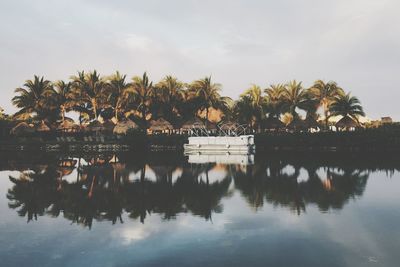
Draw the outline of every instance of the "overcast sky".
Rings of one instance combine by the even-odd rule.
[[[14,90],[36,74],[51,80],[66,79],[80,70],[97,70],[102,74],[110,74],[117,69],[131,77],[147,71],[153,81],[157,81],[169,73],[186,82],[212,74],[214,81],[223,84],[223,93],[235,98],[253,83],[265,87],[272,83],[282,83],[294,79],[303,81],[304,86],[310,86],[315,79],[334,80],[346,90],[359,97],[369,117],[376,118],[389,115],[400,121],[400,0],[265,0],[261,1],[173,0],[166,1],[144,0],[138,1],[118,0],[0,0],[0,87],[1,93],[0,106],[10,113],[15,111],[10,102]]]

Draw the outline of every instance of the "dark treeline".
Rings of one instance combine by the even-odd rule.
[[[253,129],[262,128],[264,121],[282,120],[286,125],[300,117],[299,112],[304,113],[303,118],[311,120],[321,120],[327,129],[329,117],[339,115],[354,120],[358,125],[358,117],[365,115],[358,99],[346,92],[334,82],[326,82],[319,80],[309,87],[304,87],[301,82],[294,81],[284,84],[275,84],[265,88],[255,85],[244,91],[236,101],[221,95],[221,85],[212,81],[210,76],[188,83],[183,82],[172,76],[167,76],[159,82],[152,82],[146,73],[141,76],[134,76],[131,80],[118,72],[110,76],[101,76],[97,71],[89,72],[82,71],[64,81],[50,81],[36,75],[33,80],[27,80],[22,87],[15,90],[16,95],[11,101],[20,110],[12,117],[16,119],[33,122],[44,121],[48,124],[54,124],[62,122],[66,119],[68,112],[73,111],[79,113],[79,124],[98,120],[101,116],[105,120],[113,118],[117,121],[128,118],[139,124],[143,128],[147,127],[149,120],[162,118],[170,122],[175,128],[184,122],[199,116],[207,123],[211,112],[217,111],[224,120],[229,120],[244,124]]]

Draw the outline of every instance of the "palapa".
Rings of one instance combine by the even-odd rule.
[[[166,131],[173,130],[173,127],[171,123],[166,120],[162,118],[158,118],[160,119],[150,121],[150,125],[148,129],[151,131],[155,132],[156,131]]]
[[[335,125],[337,128],[344,129],[355,128],[359,126],[357,122],[350,117],[348,116],[344,116],[343,118],[338,121]]]
[[[128,120],[119,121],[115,126],[112,133],[120,135],[125,135],[127,134],[129,130],[137,129],[139,128],[137,124],[131,120],[127,119]]]
[[[13,128],[11,129],[10,134],[18,136],[19,135],[29,134],[34,132],[35,131],[33,127],[32,127],[28,124],[26,122],[22,122],[18,124]]]

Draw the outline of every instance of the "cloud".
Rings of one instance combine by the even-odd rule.
[[[396,14],[400,7],[400,2],[393,0],[357,0],[317,1],[311,0],[295,1],[291,0],[273,1],[155,1],[104,1],[82,0],[60,1],[39,0],[34,2],[30,1],[4,1],[0,3],[0,71],[5,74],[0,83],[3,97],[0,103],[9,113],[15,111],[10,102],[14,89],[35,74],[44,75],[50,79],[65,79],[78,70],[95,68],[105,75],[118,70],[132,76],[148,71],[152,79],[156,80],[170,73],[187,82],[211,74],[216,81],[223,84],[225,94],[235,98],[252,83],[266,86],[272,83],[281,83],[292,79],[303,80],[306,87],[316,79],[335,80],[346,89],[359,96],[369,116],[374,118],[388,114],[400,120],[400,112],[396,108],[396,100],[400,95],[396,87],[398,67],[400,59],[400,31],[396,25],[400,24],[400,17]]]

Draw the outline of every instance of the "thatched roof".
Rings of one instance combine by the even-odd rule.
[[[154,131],[160,131],[169,130],[173,130],[173,127],[171,123],[170,123],[166,120],[162,118],[158,118],[160,119],[150,121],[150,123],[149,130]]]
[[[263,121],[262,124],[262,128],[267,129],[277,129],[284,128],[285,126],[285,124],[277,118],[273,117],[269,117]]]
[[[131,129],[136,129],[140,127],[137,124],[131,120],[127,119],[129,120],[120,121],[116,124],[113,130],[113,133],[116,134],[123,135],[127,134],[127,132]]]
[[[78,130],[80,128],[79,125],[75,124],[72,120],[65,120],[59,124],[57,128],[59,130],[70,131],[74,130]]]
[[[320,124],[313,118],[309,116],[310,117],[306,117],[306,119],[304,121],[305,126],[309,129],[312,128],[321,128]]]
[[[303,130],[308,128],[304,120],[302,120],[298,117],[295,117],[287,126],[287,128],[294,130]]]
[[[184,123],[181,127],[181,129],[186,130],[194,129],[205,128],[205,126],[204,122],[197,117],[194,118],[189,120]]]
[[[46,132],[50,131],[50,127],[46,125],[46,123],[42,121],[36,128],[36,131],[41,132]]]
[[[345,116],[336,123],[335,126],[339,128],[354,128],[359,126],[358,123],[348,116]]]
[[[11,129],[10,133],[13,135],[22,135],[32,133],[35,131],[33,127],[29,126],[26,122],[22,122],[18,124],[13,128]]]

